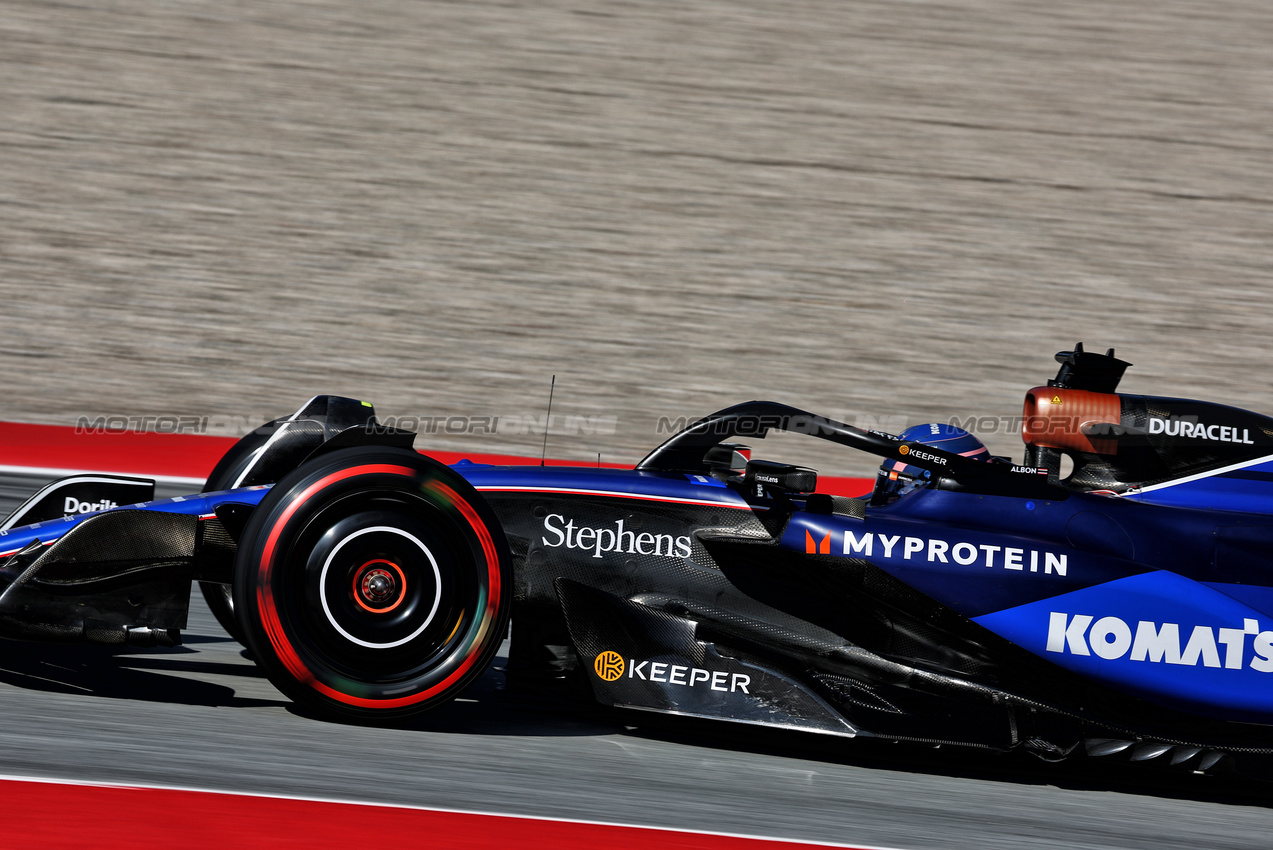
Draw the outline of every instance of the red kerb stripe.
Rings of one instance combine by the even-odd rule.
[[[347,850],[358,847],[430,847],[463,850],[592,850],[603,847],[612,850],[807,850],[824,845],[632,827],[353,804],[272,798],[195,791],[94,786],[3,780],[0,789],[6,810],[4,827],[0,827],[6,846],[52,849],[136,850],[147,847],[192,850],[264,850],[291,846],[311,850]]]

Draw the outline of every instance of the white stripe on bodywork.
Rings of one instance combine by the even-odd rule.
[[[1215,476],[1228,472],[1247,468],[1269,462],[1273,462],[1273,455],[1268,455],[1263,457],[1204,472],[1156,484],[1129,490],[1126,495],[1131,495],[1153,491]]]
[[[603,496],[698,505],[745,509],[752,507],[743,501],[720,501],[667,496],[660,496],[619,491],[612,491],[576,488],[541,486],[523,486],[490,485],[474,487],[479,491],[492,492],[558,493],[572,495]]]

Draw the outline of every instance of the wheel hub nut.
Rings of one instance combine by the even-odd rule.
[[[386,571],[379,569],[375,569],[367,572],[364,576],[361,583],[362,594],[367,601],[374,603],[382,603],[391,598],[395,590],[395,583],[392,576]]]

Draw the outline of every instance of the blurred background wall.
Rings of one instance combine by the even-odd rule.
[[[660,440],[659,418],[693,417],[747,398],[775,398],[866,425],[1019,414],[1023,391],[1053,375],[1052,354],[1080,339],[1134,361],[1126,391],[1206,397],[1272,413],[1273,254],[1273,6],[1261,1],[1129,3],[962,0],[948,2],[548,0],[90,0],[74,3],[9,0],[0,5],[0,362],[0,418],[67,424],[102,414],[214,415],[223,423],[280,415],[318,391],[370,398],[384,415],[501,417],[496,433],[423,434],[418,447],[536,453],[550,374],[558,376],[550,457],[632,462]],[[1021,454],[1009,424],[982,435],[998,453]],[[869,458],[817,458],[827,472],[869,472]]]

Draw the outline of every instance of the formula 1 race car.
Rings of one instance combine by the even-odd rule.
[[[413,451],[413,434],[380,425],[369,404],[325,395],[243,438],[215,467],[202,494],[151,502],[151,482],[94,474],[55,482],[27,501],[0,530],[0,629],[5,637],[171,645],[185,624],[192,581],[200,582],[213,610],[279,689],[311,713],[379,723],[417,714],[451,700],[488,667],[513,620],[507,675],[510,687],[588,696],[607,706],[855,737],[946,743],[1059,760],[1071,755],[1110,756],[1206,772],[1223,764],[1262,763],[1273,748],[1273,418],[1205,402],[1115,393],[1127,363],[1080,347],[1060,354],[1057,378],[1025,394],[1023,463],[970,458],[924,442],[860,429],[776,402],[749,402],[712,414],[670,438],[631,470],[438,463]],[[924,480],[901,496],[853,498],[818,492],[815,470],[754,458],[739,439],[758,439],[773,431],[795,432],[920,471]],[[71,502],[99,510],[63,516]]]

